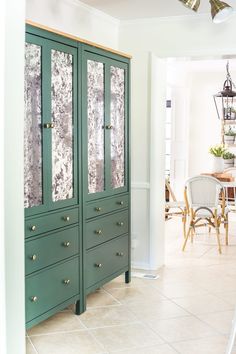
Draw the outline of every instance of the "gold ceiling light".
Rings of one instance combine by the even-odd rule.
[[[192,10],[196,12],[197,12],[200,5],[200,0],[178,0],[181,1],[184,6],[187,7]]]
[[[233,11],[232,7],[226,3],[219,0],[209,0],[211,5],[211,12],[212,18],[214,23],[220,23],[228,19],[231,15]]]
[[[226,20],[230,17],[233,12],[233,8],[231,6],[224,2],[219,0],[209,0],[211,7],[211,11],[212,19],[214,23],[220,23]],[[200,0],[179,0],[184,6],[196,12],[197,12],[200,5]]]

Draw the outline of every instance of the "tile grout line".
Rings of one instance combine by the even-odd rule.
[[[32,346],[36,354],[38,354],[38,352],[35,346],[31,340],[31,339],[29,336],[28,339]]]
[[[103,287],[104,292],[107,294],[117,302],[118,304],[122,305],[122,303],[111,294],[105,289]]]

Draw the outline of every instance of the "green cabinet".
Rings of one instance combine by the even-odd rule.
[[[78,204],[77,157],[77,78],[78,59],[76,42],[74,47],[29,34],[27,34],[25,48],[25,123],[24,128],[25,132],[24,145],[25,150],[24,173],[25,180],[24,195],[25,212],[27,216],[67,206]]]
[[[86,99],[82,101],[83,123],[83,139],[84,157],[85,167],[83,172],[84,178],[84,194],[85,200],[95,199],[115,194],[124,192],[128,190],[128,144],[127,140],[128,124],[128,64],[121,61],[109,58],[104,54],[98,54],[95,50],[91,51],[91,48],[84,46],[82,54],[82,86]]]
[[[25,185],[24,189],[25,223],[26,319],[26,327],[29,328],[71,304],[76,302],[76,314],[82,313],[86,308],[86,295],[124,272],[126,282],[130,282],[130,196],[129,161],[129,61],[127,57],[110,52],[65,36],[28,25],[26,29],[25,60],[25,129],[24,144],[25,162],[24,169]]]

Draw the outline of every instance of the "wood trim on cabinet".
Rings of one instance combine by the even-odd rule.
[[[26,24],[51,32],[55,34],[60,35],[73,40],[78,41],[82,43],[90,45],[110,52],[130,59],[133,57],[129,54],[127,54],[110,48],[81,38],[55,29],[49,27],[35,22],[30,20],[26,20]]]

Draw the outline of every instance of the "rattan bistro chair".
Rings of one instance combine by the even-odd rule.
[[[195,233],[195,228],[207,225],[216,229],[216,233],[219,253],[222,254],[220,239],[220,225],[224,224],[225,229],[226,245],[228,245],[228,209],[225,204],[225,193],[224,188],[220,181],[213,177],[200,175],[200,176],[193,177],[187,180],[185,186],[185,196],[187,205],[189,209],[190,217],[190,222],[188,230],[182,249],[184,251],[188,240],[190,236],[192,237]]]
[[[187,210],[186,205],[184,201],[177,201],[177,199],[172,189],[168,180],[166,179],[165,183],[166,189],[167,189],[169,193],[169,197],[170,201],[166,201],[165,206],[165,216],[167,221],[168,219],[168,218],[177,216],[182,218],[183,230],[184,237],[186,237],[186,230],[187,214]]]

